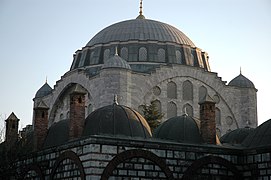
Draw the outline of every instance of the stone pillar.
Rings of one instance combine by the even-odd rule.
[[[70,111],[69,130],[69,138],[70,140],[75,139],[81,136],[82,135],[85,118],[85,96],[86,92],[78,85],[76,85],[75,89],[70,95]]]
[[[199,102],[200,108],[200,129],[201,135],[204,141],[205,142],[209,144],[216,144],[216,130],[215,111],[215,103],[209,95],[208,94]]]
[[[18,139],[18,128],[19,120],[13,112],[12,112],[10,116],[5,120],[6,122],[6,129],[5,140],[6,144],[10,145],[11,146],[15,144]]]
[[[35,151],[40,150],[42,149],[43,145],[44,142],[47,135],[48,127],[48,111],[49,109],[47,105],[42,101],[38,104],[38,106],[34,108],[34,147]]]

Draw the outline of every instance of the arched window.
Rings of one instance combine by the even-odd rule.
[[[123,47],[122,49],[121,47],[121,56],[124,60],[128,61],[128,48],[127,47]]]
[[[194,66],[195,58],[193,54],[191,52],[191,66]]]
[[[103,60],[105,63],[107,59],[108,60],[110,56],[110,51],[111,50],[108,49],[104,50],[103,59]]]
[[[176,62],[179,64],[183,64],[182,61],[182,55],[180,51],[178,50],[176,50]]]
[[[146,61],[147,59],[147,49],[145,47],[141,47],[139,50],[139,61]]]
[[[155,100],[154,102],[153,100],[153,103],[157,109],[159,113],[162,113],[161,106],[161,102],[159,100]]]
[[[189,115],[187,116],[193,117],[194,116],[193,113],[193,107],[189,104],[185,104],[183,107],[183,113],[187,113]]]
[[[82,54],[80,59],[79,66],[77,67],[82,67],[84,64],[86,58],[87,52],[87,50],[84,50]]]
[[[175,83],[172,81],[168,83],[167,86],[167,97],[172,99],[176,99],[177,97],[177,87],[176,83]]]
[[[200,101],[206,96],[207,92],[207,88],[203,86],[202,85],[199,89],[199,101]]]
[[[158,51],[158,61],[161,62],[165,62],[165,50],[162,48],[161,47]]]
[[[193,86],[191,82],[187,80],[187,82],[186,80],[183,84],[183,100],[188,100],[193,101]]]
[[[217,125],[221,125],[221,112],[219,108],[216,108],[215,111],[215,117],[216,123]]]
[[[169,102],[167,105],[167,118],[176,117],[177,115],[177,107],[175,103],[173,102]]]

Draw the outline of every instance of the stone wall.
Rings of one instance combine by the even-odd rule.
[[[108,105],[113,102],[114,93],[118,95],[120,104],[128,106],[137,110],[141,104],[142,105],[156,99],[160,101],[162,111],[165,115],[163,121],[168,119],[167,109],[168,103],[174,103],[177,107],[177,115],[183,115],[184,111],[184,106],[189,106],[193,107],[193,117],[199,120],[199,107],[198,103],[200,98],[200,88],[205,88],[208,94],[217,101],[216,106],[220,111],[221,123],[216,125],[220,135],[223,135],[229,131],[237,128],[247,126],[248,121],[250,127],[256,127],[257,123],[257,106],[256,91],[252,90],[244,91],[239,88],[229,86],[215,73],[205,71],[201,68],[192,67],[184,65],[161,66],[149,74],[142,73],[138,73],[121,69],[104,69],[97,75],[93,77],[89,77],[83,70],[75,70],[67,73],[57,82],[51,95],[44,97],[43,100],[49,108],[50,119],[49,124],[59,121],[62,114],[65,116],[69,107],[69,103],[63,101],[69,98],[65,98],[65,93],[68,97],[68,87],[72,84],[79,84],[87,90],[86,103],[86,108],[91,104],[92,110]],[[183,98],[183,83],[187,81],[191,82],[193,87],[193,100],[187,100]],[[177,98],[169,98],[167,95],[167,86],[169,82],[175,83],[177,88]],[[153,94],[153,89],[158,86],[162,92],[158,95]]]
[[[18,177],[29,179],[37,177],[44,179],[66,179],[70,178],[77,179],[128,179],[126,178],[136,179],[197,179],[209,177],[216,179],[254,179],[268,179],[271,175],[271,152],[269,147],[259,151],[231,149],[213,145],[192,145],[176,143],[173,142],[169,143],[163,141],[151,140],[114,139],[109,137],[100,137],[96,136],[84,140],[71,142],[69,144],[58,147],[48,149],[30,155],[16,162]]]

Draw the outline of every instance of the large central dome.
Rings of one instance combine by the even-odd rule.
[[[178,64],[199,67],[204,69],[210,71],[207,53],[201,51],[201,49],[197,48],[194,44],[183,32],[172,26],[162,22],[143,18],[140,18],[118,22],[103,29],[94,36],[83,49],[76,52],[71,69],[71,70],[81,68],[87,69],[89,74],[94,75],[98,73],[103,65],[109,59],[115,55],[116,53],[115,49],[117,49],[117,54],[128,63],[133,71],[148,73],[161,65]]]
[[[195,47],[194,43],[189,39],[186,35],[176,28],[168,24],[157,21],[146,19],[134,19],[120,22],[109,26],[102,30],[91,39],[87,44],[87,46],[92,46],[98,44],[105,44],[111,42],[124,42],[134,40],[144,41],[148,41],[169,42],[180,44],[188,45],[192,47]]]

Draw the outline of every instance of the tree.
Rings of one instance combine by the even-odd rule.
[[[4,142],[5,138],[5,115],[1,114],[0,115],[0,143]]]
[[[143,111],[144,117],[147,121],[150,127],[152,132],[154,131],[154,129],[158,127],[161,123],[161,119],[163,118],[164,114],[160,112],[154,100],[152,100],[150,105],[144,104],[143,107]]]

